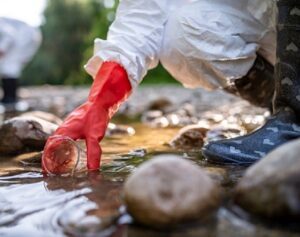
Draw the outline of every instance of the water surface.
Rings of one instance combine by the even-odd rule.
[[[53,177],[43,176],[40,167],[40,153],[28,153],[13,158],[1,157],[0,170],[0,236],[14,237],[21,236],[105,236],[117,237],[158,236],[246,236],[298,236],[296,232],[292,232],[278,228],[276,224],[270,227],[263,224],[250,222],[230,210],[230,205],[229,201],[232,189],[234,185],[244,172],[244,168],[238,167],[224,167],[208,164],[202,157],[199,151],[181,151],[170,148],[167,143],[178,130],[173,128],[153,129],[140,124],[133,124],[137,132],[135,136],[114,136],[103,141],[103,155],[101,172],[81,172],[69,177]],[[191,159],[204,168],[215,181],[219,183],[223,190],[224,196],[224,204],[212,218],[205,223],[193,223],[166,231],[151,230],[134,224],[131,218],[126,212],[122,199],[122,189],[124,180],[139,165],[148,159],[161,154],[179,154],[187,159]]]

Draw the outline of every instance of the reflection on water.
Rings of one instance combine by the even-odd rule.
[[[24,236],[18,234],[25,233],[29,236],[61,236],[65,233],[81,236],[81,232],[89,235],[93,233],[105,232],[110,232],[114,231],[118,217],[122,210],[120,197],[121,183],[108,181],[98,172],[93,173],[84,173],[75,177],[43,177],[38,173],[22,173],[0,178],[0,227],[0,235],[15,236]]]
[[[151,129],[136,123],[135,128],[137,132],[136,136],[129,137],[125,136],[106,139],[103,143],[104,153],[101,172],[81,172],[72,177],[51,177],[43,176],[40,171],[40,153],[33,153],[22,155],[12,159],[1,157],[6,162],[1,162],[0,167],[0,236],[18,237],[23,236],[92,236],[132,237],[175,236],[194,237],[223,236],[240,236],[239,228],[243,229],[244,236],[297,236],[292,233],[273,231],[266,228],[253,225],[236,217],[224,207],[207,223],[193,223],[189,226],[184,226],[175,230],[163,231],[150,230],[136,225],[127,225],[132,222],[122,203],[122,185],[124,180],[138,165],[157,154],[166,153],[178,153],[189,159],[193,160],[205,169],[211,177],[222,185],[225,195],[229,197],[231,188],[240,177],[244,170],[236,167],[218,167],[207,164],[202,158],[199,152],[185,153],[174,150],[165,145],[177,131],[177,129]]]
[[[0,236],[122,236],[126,232],[123,226],[132,220],[125,213],[125,209],[122,205],[121,189],[124,178],[138,165],[151,156],[147,154],[153,150],[164,151],[170,148],[164,145],[177,130],[166,129],[163,133],[137,125],[138,137],[116,136],[103,142],[104,154],[102,172],[81,172],[72,177],[45,177],[41,174],[40,165],[41,153],[30,153],[13,158],[1,157],[6,162],[1,162],[0,171]]]

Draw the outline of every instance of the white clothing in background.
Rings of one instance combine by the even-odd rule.
[[[36,52],[40,44],[41,40],[41,36],[40,31],[36,28],[30,26],[25,23],[18,20],[8,18],[0,17],[0,51],[2,55],[0,58],[0,76],[10,78],[18,78],[26,64],[28,63]]]

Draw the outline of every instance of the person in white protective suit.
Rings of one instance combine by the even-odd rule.
[[[0,101],[4,104],[13,104],[17,102],[17,91],[20,77],[23,69],[26,65],[32,58],[36,52],[40,44],[41,40],[41,36],[40,32],[36,27],[32,27],[21,21],[14,19],[4,17],[0,17],[0,78],[2,79],[3,97]]]
[[[258,56],[270,66],[275,64],[276,35],[275,30],[275,3],[270,0],[244,0],[240,1],[234,0],[214,0],[210,1],[200,0],[196,1],[182,0],[165,0],[135,1],[125,0],[120,3],[116,18],[109,30],[107,40],[95,39],[95,55],[86,66],[86,71],[94,77],[102,61],[116,61],[123,65],[128,73],[132,86],[136,87],[148,71],[158,65],[159,60],[175,79],[179,80],[185,87],[192,88],[203,87],[208,89],[227,88],[232,86],[234,81],[243,77],[248,74]]]
[[[120,101],[124,100],[130,91],[126,85],[123,74],[117,73],[116,66],[108,66],[113,62],[124,68],[132,89],[136,88],[146,74],[148,70],[155,67],[159,62],[178,80],[185,86],[191,88],[203,87],[209,89],[221,88],[242,97],[257,105],[273,108],[274,115],[269,119],[265,125],[253,133],[241,137],[213,142],[204,147],[203,152],[207,159],[214,162],[248,165],[258,160],[276,147],[293,139],[300,137],[300,69],[300,39],[299,35],[300,23],[300,1],[292,0],[208,0],[122,0],[118,7],[116,17],[109,30],[107,40],[96,39],[94,55],[85,66],[87,72],[95,78],[86,107],[81,107],[69,116],[59,130],[58,134],[87,140],[88,162],[94,160],[90,164],[89,169],[96,169],[100,152],[97,143],[103,138],[103,133],[95,134],[96,127],[89,130],[90,121],[104,128],[107,122],[103,117],[103,107],[108,111],[106,117],[110,118]],[[102,105],[92,108],[95,103],[101,101],[106,102]],[[91,118],[92,110],[102,111]],[[276,50],[276,35],[277,37],[277,53]],[[113,99],[118,95],[119,100]]]

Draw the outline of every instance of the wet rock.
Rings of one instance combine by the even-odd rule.
[[[141,121],[144,123],[149,123],[155,119],[159,118],[163,116],[163,112],[159,110],[150,110],[152,111],[148,111],[142,114]]]
[[[169,230],[162,231],[158,229],[148,228],[143,226],[133,225],[129,225],[127,231],[127,236],[130,237],[216,237],[216,231],[213,224],[210,222],[204,223],[206,224],[201,223],[201,225],[197,224],[189,225],[183,227],[173,228]]]
[[[118,125],[113,123],[109,123],[106,133],[106,136],[110,136],[125,135],[131,136],[135,134],[135,129],[132,127],[124,125]]]
[[[53,123],[57,125],[61,125],[63,121],[60,118],[53,114],[41,111],[31,111],[33,112],[28,112],[21,115],[21,117],[32,118],[38,118],[47,121],[51,123]]]
[[[57,96],[53,98],[51,98],[51,103],[48,104],[48,111],[53,114],[55,114],[59,116],[62,116],[67,115],[65,114],[69,112],[65,110],[68,104],[67,100],[68,101],[72,101],[73,99],[75,97],[72,97],[72,99],[68,100],[63,96]]]
[[[162,110],[155,110],[145,111],[142,115],[142,119],[141,117],[142,122],[152,127],[157,127],[161,128],[168,127],[176,127],[180,126],[180,127],[192,124],[196,124],[199,120],[196,115],[196,111],[194,106],[192,104],[188,103],[184,103],[180,105],[175,105],[169,106],[166,108]]]
[[[216,124],[221,122],[225,119],[223,114],[218,113],[214,111],[215,112],[209,111],[205,112],[201,114],[201,119],[205,120],[213,124]]]
[[[149,111],[155,110],[164,111],[171,106],[172,106],[172,102],[169,100],[165,98],[159,98],[159,99],[152,101],[148,106],[147,110],[151,110]]]
[[[170,124],[169,120],[165,117],[164,116],[156,119],[155,119],[149,123],[150,126],[156,128],[165,128],[169,126]]]
[[[147,155],[147,150],[143,148],[138,148],[140,149],[136,149],[134,150],[129,152],[128,155],[134,157],[145,157],[146,153]]]
[[[246,130],[242,127],[236,124],[228,124],[224,126],[220,125],[218,125],[213,127],[206,133],[206,136],[205,141],[207,142],[219,140],[224,139],[235,138],[233,137],[241,136],[246,134]]]
[[[0,145],[0,154],[16,154],[21,152],[28,148],[35,150],[41,150],[44,146],[47,139],[56,129],[57,125],[44,120],[39,118],[31,117],[16,117],[5,121],[0,128],[0,138],[1,136]]]
[[[159,128],[167,127],[169,126],[169,122],[167,118],[164,116],[162,111],[156,110],[151,110],[153,111],[148,111],[143,114],[141,118],[141,121],[146,124],[152,127],[161,127]]]
[[[263,115],[251,115],[243,114],[245,115],[241,115],[240,119],[242,127],[243,126],[249,132],[254,130],[260,126],[265,122],[266,117]]]
[[[300,155],[300,140],[296,140],[280,147],[270,153],[264,158],[246,171],[245,175],[238,184],[235,191],[235,202],[241,206],[244,209],[252,213],[269,218],[281,218],[285,220],[292,219],[300,220]]]
[[[177,114],[171,114],[173,113],[169,114],[166,116],[166,120],[167,120],[169,125],[173,127],[181,125],[179,124],[183,122],[182,121],[180,118]]]
[[[226,184],[228,182],[227,179],[227,172],[225,168],[213,167],[205,167],[204,169],[207,174],[216,182],[221,185],[224,184]]]
[[[228,123],[227,121],[223,121],[223,125],[216,125],[211,121],[202,119],[195,125],[189,125],[181,129],[178,133],[169,143],[172,147],[179,149],[198,149],[202,147],[205,142],[214,141],[216,140],[232,138],[238,136],[244,135],[246,132],[244,128],[236,124]]]
[[[198,123],[199,119],[197,116],[196,110],[194,106],[190,103],[186,102],[184,103],[171,109],[169,111],[165,116],[168,120],[170,126],[184,126]]]
[[[41,166],[41,162],[42,152],[32,152],[34,153],[29,153],[23,154],[17,157],[16,159],[19,163],[23,165],[23,166],[34,167],[40,168]]]
[[[218,187],[203,170],[193,163],[180,157],[172,155],[161,155],[141,165],[128,179],[125,184],[124,191],[124,197],[130,214],[134,217],[136,221],[147,226],[162,228],[169,227],[181,223],[193,220],[198,220],[208,216],[219,204],[220,195]]]
[[[179,109],[175,112],[179,115],[183,116],[187,116],[191,117],[196,116],[196,111],[195,106],[188,102],[186,102],[179,106]]]
[[[173,147],[180,149],[199,149],[203,146],[204,142],[204,139],[208,130],[208,126],[200,124],[202,125],[190,125],[185,127],[181,129],[175,137],[170,141],[170,145]]]
[[[299,237],[299,231],[292,230],[296,228],[288,228],[285,224],[285,226],[275,223],[272,225],[266,225],[262,222],[255,221],[251,222],[246,218],[242,218],[229,210],[224,208],[220,208],[218,212],[218,220],[217,224],[216,231],[217,232],[215,236],[222,237],[264,237]]]

